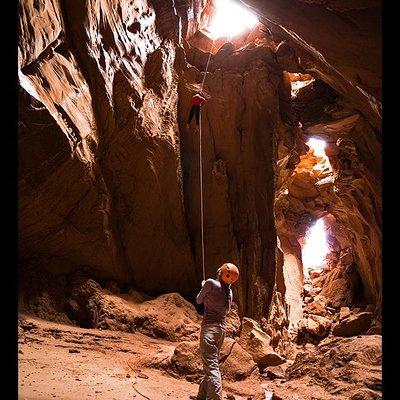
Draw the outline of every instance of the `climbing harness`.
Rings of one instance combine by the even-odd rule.
[[[201,237],[202,259],[202,267],[203,279],[204,281],[206,276],[205,271],[205,257],[204,234],[204,211],[203,188],[203,184],[202,161],[202,142],[201,115],[201,111],[199,114],[199,167],[200,173],[199,171],[200,179],[200,202],[201,224]],[[215,40],[213,40],[205,70],[200,90],[202,94],[205,81],[207,74],[212,52],[214,46]]]

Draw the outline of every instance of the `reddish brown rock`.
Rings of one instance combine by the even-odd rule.
[[[320,338],[326,337],[330,333],[331,322],[329,319],[316,315],[310,315],[299,322],[299,331],[305,331],[311,334]]]
[[[198,162],[198,135],[185,127],[191,96],[203,77],[208,54],[178,45],[205,23],[204,3],[143,1],[138,9],[132,2],[94,1],[89,4],[46,2],[20,2],[19,68],[20,94],[20,177],[20,256],[23,261],[41,258],[49,272],[70,273],[85,267],[94,277],[132,284],[140,290],[157,294],[177,291],[189,298],[197,291],[201,279]],[[214,276],[216,267],[228,259],[238,264],[243,272],[235,293],[241,314],[260,317],[270,307],[276,282],[287,306],[291,326],[301,318],[302,267],[299,241],[313,220],[332,212],[347,232],[354,256],[353,272],[341,269],[328,275],[322,293],[336,308],[352,302],[360,277],[367,301],[380,305],[380,181],[379,75],[377,36],[363,35],[377,30],[380,6],[373,2],[361,5],[284,0],[278,4],[266,4],[249,0],[279,33],[286,41],[261,38],[254,32],[246,38],[259,39],[238,52],[238,43],[225,45],[212,59],[205,84],[208,100],[203,109],[203,161],[206,225],[205,229],[207,276]],[[282,123],[281,100],[290,102],[290,76],[282,72],[282,66],[289,70],[300,67],[318,79],[299,92],[289,127]],[[318,157],[305,157],[305,136],[317,135],[329,138],[328,155],[334,160],[334,173],[326,184],[320,181],[328,172],[315,169]],[[330,103],[331,86],[344,97]],[[277,256],[276,229],[281,243],[282,256]],[[116,323],[109,314],[102,322],[109,327]],[[307,119],[307,127],[295,123],[299,117]],[[348,255],[339,262],[345,267],[350,261]],[[338,238],[333,250],[344,248]]]
[[[354,336],[362,334],[366,332],[371,325],[372,317],[372,313],[368,312],[363,312],[356,315],[351,315],[345,318],[333,326],[332,333],[336,336]]]
[[[314,285],[314,281],[315,279],[320,277],[321,273],[321,271],[318,271],[314,270],[309,272],[309,275],[313,282],[313,286]]]
[[[350,311],[349,307],[341,307],[340,309],[339,318],[340,320],[345,318],[349,316],[351,312]]]
[[[239,343],[253,358],[253,359],[258,365],[260,369],[270,366],[274,366],[279,365],[285,362],[284,358],[282,357],[274,351],[270,344],[271,338],[264,332],[260,328],[257,323],[249,318],[242,318],[242,326],[240,336]]]
[[[19,75],[21,87],[20,122],[20,256],[24,261],[42,254],[50,271],[72,273],[83,266],[96,278],[134,284],[138,290],[158,294],[176,291],[192,299],[201,281],[199,220],[198,144],[196,135],[186,135],[186,121],[190,106],[191,88],[202,80],[202,73],[187,64],[182,43],[186,34],[191,35],[203,24],[201,14],[205,4],[179,2],[143,1],[138,8],[134,2],[94,1],[87,4],[50,2],[44,0],[35,3],[23,1],[20,8]],[[205,233],[207,276],[214,276],[217,266],[230,259],[246,272],[238,284],[237,301],[240,311],[259,317],[270,303],[274,281],[275,243],[273,212],[274,187],[264,183],[274,181],[274,128],[280,121],[277,90],[282,72],[270,48],[262,43],[212,60],[205,88],[212,95],[203,110],[203,139],[205,212],[207,216]],[[227,172],[222,177],[213,165],[221,160]],[[237,99],[226,114],[225,99]],[[240,187],[246,187],[246,196],[241,195]],[[261,37],[253,31],[251,41]],[[269,207],[258,207],[267,200]],[[245,97],[251,102],[243,107]]]
[[[240,325],[241,327],[241,322],[240,318],[238,314],[238,308],[235,302],[234,303],[233,301],[232,306],[230,311],[226,317],[225,322],[225,333],[227,337],[235,338],[239,335]]]
[[[257,364],[253,360],[252,356],[243,349],[239,344],[239,343],[230,338],[226,338],[221,349],[220,358],[220,369],[224,378],[231,380],[243,380],[253,374],[258,375],[258,371]]]
[[[353,261],[354,263],[354,258],[351,252],[345,252],[341,253],[339,260],[340,263],[345,266],[350,265]]]
[[[149,336],[175,341],[184,339],[189,340],[197,337],[201,320],[193,305],[176,293],[167,294],[154,298],[132,290],[127,294],[114,294],[104,290],[95,281],[84,279],[73,284],[72,294],[69,300],[68,314],[71,320],[84,327],[95,327],[101,329],[119,330],[129,332],[139,331]]]
[[[360,278],[358,273],[356,263],[345,266],[339,265],[335,268],[331,270],[327,276],[321,291],[320,294],[329,299],[332,306],[336,308],[349,306],[353,300],[356,292],[360,284]]]
[[[191,375],[200,374],[202,370],[202,363],[201,361],[198,342],[192,342],[182,341],[175,349],[173,354],[171,358],[171,366],[174,370],[180,374],[185,375]]]
[[[325,281],[325,276],[320,276],[312,280],[312,285],[316,288],[322,288],[323,285]]]
[[[317,1],[304,1],[284,0],[277,3],[266,3],[260,0],[246,0],[246,3],[253,7],[271,23],[278,34],[292,41],[297,51],[297,55],[309,59],[303,63],[305,68],[316,69],[319,77],[329,83],[340,93],[348,95],[367,116],[376,127],[380,124],[381,106],[380,102],[381,98],[381,25],[380,21],[381,5],[380,1],[371,1],[362,3],[354,1],[344,2],[333,2],[325,3]],[[353,25],[346,24],[347,18],[355,21]],[[355,85],[362,86],[363,90],[358,92]],[[345,44],[342,39],[344,35],[347,39]],[[373,36],[372,40],[364,39]]]
[[[319,295],[315,297],[313,301],[309,302],[306,307],[306,310],[310,313],[312,313],[318,315],[324,315],[326,311],[327,302],[326,298],[320,295]]]
[[[289,193],[293,196],[300,199],[314,198],[318,196],[319,194],[318,190],[315,187],[315,179],[312,179],[308,173],[299,173],[301,174],[296,174],[289,186]]]
[[[286,363],[278,366],[272,366],[268,367],[263,370],[263,375],[272,380],[277,379],[285,379],[285,372],[289,364]]]
[[[305,392],[303,396],[305,398],[314,396],[316,390],[322,388],[326,391],[319,397],[325,400],[336,398],[338,394],[345,399],[350,397],[355,392],[369,388],[373,389],[378,397],[381,396],[382,374],[382,337],[377,335],[347,338],[326,338],[317,346],[313,346],[313,351],[302,352],[298,354],[293,365],[288,367],[286,373],[291,385],[295,385],[297,394],[300,387],[309,383],[311,378],[313,383],[309,391]],[[351,379],[343,379],[343,376],[351,377]]]

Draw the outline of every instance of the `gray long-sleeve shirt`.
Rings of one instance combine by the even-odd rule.
[[[203,324],[217,324],[224,328],[225,318],[226,314],[229,312],[233,296],[232,289],[228,288],[218,280],[212,279],[207,279],[196,298],[197,305],[204,302],[204,309]],[[226,288],[228,291],[228,304],[226,301]]]

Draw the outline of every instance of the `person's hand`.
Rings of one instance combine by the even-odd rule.
[[[203,287],[206,281],[204,279],[201,283],[202,288]]]

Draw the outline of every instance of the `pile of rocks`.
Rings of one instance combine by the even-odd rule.
[[[264,332],[256,321],[246,317],[242,319],[240,334],[237,338],[226,338],[221,349],[220,360],[220,367],[222,375],[225,379],[237,381],[245,379],[253,375],[263,374],[271,379],[278,378],[283,378],[286,369],[289,364],[282,356],[275,352],[271,344],[272,339],[268,334]],[[199,352],[199,341],[189,341],[181,343],[176,347],[169,366],[169,372],[173,374],[184,375],[188,380],[197,381],[202,377],[202,367]]]
[[[299,321],[297,343],[312,343],[316,344],[331,333],[335,336],[354,336],[365,333],[372,334],[380,334],[380,323],[374,320],[374,305],[350,308],[354,303],[355,297],[360,284],[360,279],[351,249],[348,248],[340,251],[338,255],[332,254],[323,269],[309,272],[309,279],[304,282],[303,295],[304,318]]]

